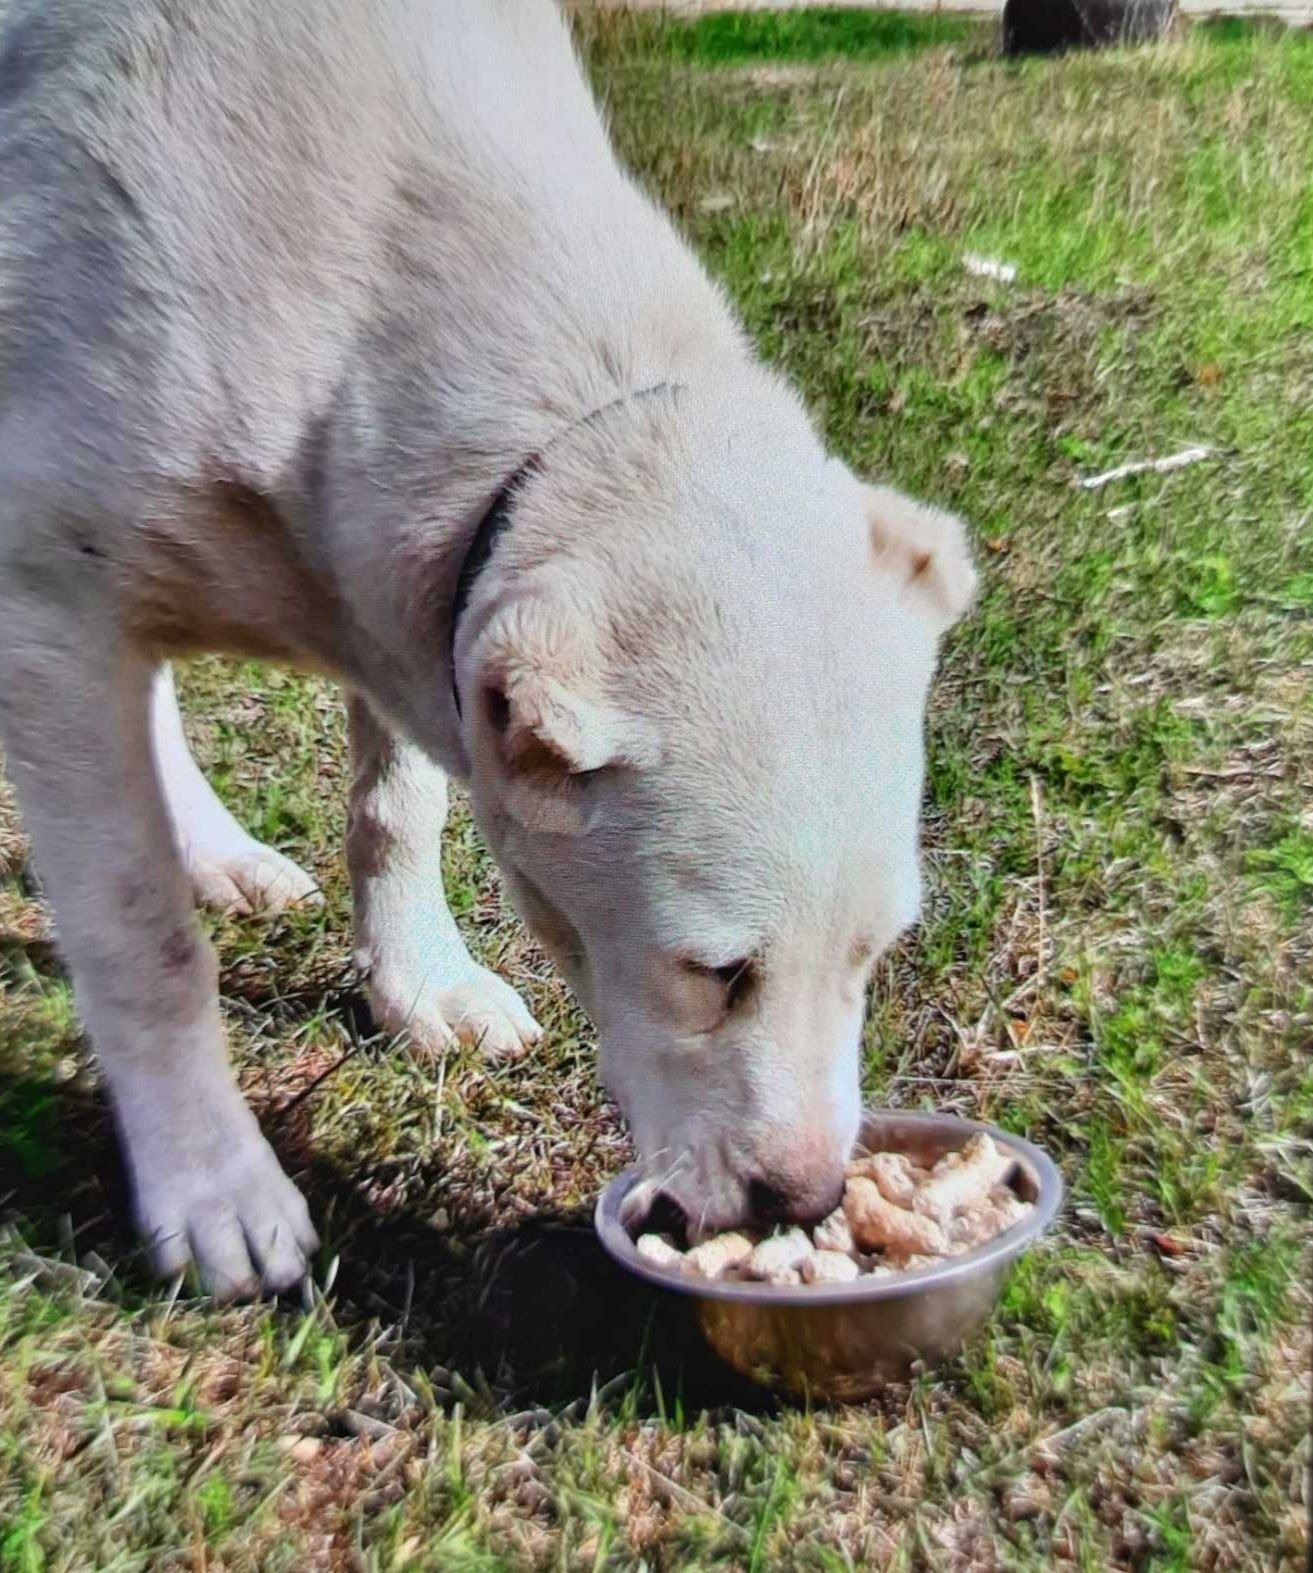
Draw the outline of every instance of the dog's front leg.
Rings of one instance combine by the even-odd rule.
[[[52,900],[61,948],[69,962],[79,1011],[104,1071],[130,1174],[138,1220],[160,1272],[172,1275],[194,1259],[207,1286],[223,1296],[287,1287],[305,1275],[305,1253],[316,1244],[303,1198],[283,1173],[236,1084],[227,1060],[220,1022],[213,955],[198,926],[153,762],[150,726],[152,664],[120,638],[91,579],[99,569],[73,560],[72,574],[84,580],[57,604],[0,575],[0,732],[44,887]]]
[[[347,847],[354,901],[357,963],[367,975],[375,1018],[388,1030],[405,1034],[422,1049],[441,1050],[454,1039],[475,1044],[492,1058],[519,1056],[540,1037],[540,1030],[514,990],[495,974],[472,960],[446,903],[441,874],[441,837],[448,809],[447,777],[414,747],[394,737],[361,697],[348,700],[353,769]]]
[[[171,670],[166,664],[154,676],[151,705],[152,748],[175,837],[197,901],[215,911],[237,914],[259,912],[275,914],[294,904],[321,900],[315,881],[288,858],[249,835],[220,801],[193,758],[184,733]]]

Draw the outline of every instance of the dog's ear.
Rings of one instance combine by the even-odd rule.
[[[863,488],[872,545],[880,568],[893,573],[925,603],[945,630],[965,613],[974,598],[978,577],[969,552],[964,524],[957,517],[918,502],[891,488],[866,484]]]
[[[520,672],[507,681],[484,688],[490,722],[500,739],[503,758],[509,767],[521,772],[536,771],[578,776],[617,766],[640,768],[654,762],[652,744],[645,728],[608,703],[576,692],[548,674]]]
[[[586,778],[608,768],[642,769],[656,763],[659,752],[654,728],[616,706],[602,692],[595,648],[542,608],[512,607],[489,631],[479,664],[483,720],[505,773],[504,802],[517,819],[528,828],[575,834],[586,828]]]

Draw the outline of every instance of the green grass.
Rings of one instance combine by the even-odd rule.
[[[977,19],[946,14],[920,14],[840,8],[815,7],[800,11],[715,12],[677,26],[658,16],[627,19],[623,48],[631,52],[638,48],[653,58],[706,66],[768,61],[872,60],[937,46],[981,43],[989,33]]]
[[[1155,50],[1005,66],[943,32],[904,52],[920,24],[824,14],[696,23],[594,19],[587,41],[619,142],[738,303],[765,354],[799,381],[828,436],[850,462],[959,510],[970,522],[985,581],[978,610],[951,638],[932,707],[925,921],[880,967],[865,1036],[868,1093],[895,1106],[955,1108],[1033,1135],[1063,1164],[1071,1199],[1057,1234],[1015,1272],[993,1325],[957,1361],[849,1411],[774,1409],[720,1377],[677,1321],[607,1274],[590,1242],[585,1208],[627,1149],[593,1082],[590,1030],[501,905],[498,882],[461,813],[448,836],[448,886],[475,948],[523,987],[549,1036],[532,1065],[488,1071],[463,1054],[436,1071],[372,1034],[351,985],[341,820],[346,768],[338,700],[314,682],[205,661],[182,676],[197,749],[244,820],[319,872],[328,906],[286,922],[217,925],[228,1030],[244,1080],[321,1221],[325,1289],[309,1309],[215,1309],[150,1287],[124,1229],[111,1133],[39,908],[18,877],[21,841],[1,817],[0,1192],[9,1220],[0,1275],[0,1569],[308,1568],[1293,1569],[1301,1565],[1307,1504],[1313,989],[1313,702],[1313,199],[1313,37],[1261,28],[1211,28]],[[1210,463],[1081,491],[1078,477],[1199,442],[1218,450]],[[1011,287],[966,272],[969,252],[1016,263]]]

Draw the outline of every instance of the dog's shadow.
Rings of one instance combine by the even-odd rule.
[[[601,1248],[587,1216],[535,1217],[467,1236],[456,1229],[439,1232],[425,1219],[400,1207],[381,1213],[362,1194],[357,1180],[317,1159],[297,1175],[337,1265],[328,1298],[334,1322],[344,1330],[392,1329],[395,1369],[437,1373],[436,1390],[467,1398],[473,1392],[492,1412],[586,1407],[598,1389],[631,1406],[636,1416],[738,1407],[760,1412],[775,1407],[772,1395],[730,1373],[706,1348],[685,1299],[660,1294],[616,1266]],[[14,1224],[30,1247],[65,1259],[98,1260],[113,1268],[117,1291],[129,1305],[151,1292],[146,1268],[128,1225],[128,1192],[108,1112],[100,1090],[75,1082],[60,1084],[0,1074],[0,1218]],[[268,1133],[277,1149],[280,1136],[276,1124]]]

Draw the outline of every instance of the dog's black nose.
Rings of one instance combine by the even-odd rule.
[[[794,1224],[808,1225],[819,1221],[831,1213],[841,1204],[844,1187],[843,1175],[824,1176],[816,1180],[788,1183],[777,1177],[753,1179],[748,1185],[747,1200],[751,1221],[757,1225]]]

